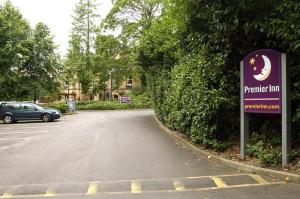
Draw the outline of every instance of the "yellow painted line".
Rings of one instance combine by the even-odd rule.
[[[138,181],[132,181],[131,184],[131,192],[134,193],[141,193],[141,183]]]
[[[9,192],[7,192],[3,194],[0,198],[12,198],[13,196],[13,194]]]
[[[174,180],[173,185],[174,183],[175,190],[180,191],[185,190],[185,187],[183,183],[181,182],[183,181],[178,180]]]
[[[169,180],[173,181],[174,178],[140,178],[142,179],[138,179],[120,180],[115,180],[97,181],[93,181],[93,183],[112,182],[122,182],[141,181],[152,181],[165,180]],[[13,186],[17,186],[20,187],[37,186],[52,186],[69,185],[73,185],[78,184],[78,185],[86,183],[91,183],[89,182],[74,182],[70,183],[53,183],[35,184],[25,184],[27,185],[17,184]],[[245,173],[241,174],[230,174],[226,175],[210,176],[195,176],[183,177],[179,177],[181,179],[198,179],[202,178],[221,177],[226,177],[233,176],[231,177],[238,176],[246,176],[251,175],[248,173]],[[7,186],[0,186],[0,188],[7,188]],[[10,146],[12,146],[11,144]]]
[[[97,193],[98,191],[98,183],[92,182],[90,184],[89,182],[89,187],[86,194],[88,195],[92,195]]]
[[[191,179],[196,179],[205,178],[220,177],[230,177],[241,176],[245,176],[249,175],[245,173],[246,174],[240,173],[242,174],[232,174],[224,175],[210,176],[200,176],[186,177],[184,178]]]
[[[239,188],[255,187],[264,186],[280,185],[285,184],[287,183],[285,182],[272,182],[274,183],[264,184],[248,184],[236,185],[224,187],[215,187],[203,188],[189,189],[181,190],[184,192],[203,191],[216,190],[224,189]],[[31,199],[34,198],[42,198],[47,196],[38,194],[36,195],[15,195],[11,197],[7,197],[10,198],[16,198],[14,199],[21,198]],[[174,190],[153,190],[151,191],[143,191],[143,193],[175,193],[179,191]],[[56,196],[66,197],[69,196],[83,196],[86,194],[84,193],[63,193],[59,194],[54,195]],[[127,194],[131,192],[104,192],[100,194],[109,195],[116,195]],[[99,193],[100,192],[96,193],[99,194]]]
[[[218,177],[211,177],[211,178],[217,186],[217,187],[221,188],[225,188],[229,186],[220,178]]]
[[[56,192],[53,186],[51,187],[49,187],[45,194],[43,195],[47,197],[50,196],[55,196],[56,194]]]
[[[249,174],[250,178],[251,177],[260,184],[269,184],[269,182],[260,176],[259,175]]]
[[[223,187],[227,189],[228,188],[238,188],[249,187],[264,186],[275,185],[279,185],[286,184],[286,182],[273,182],[275,183],[261,184],[250,184],[234,185],[226,187]]]

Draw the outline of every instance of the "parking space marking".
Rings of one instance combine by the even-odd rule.
[[[193,181],[192,179],[203,179],[203,176],[195,177],[165,178],[151,178],[147,179],[125,180],[100,181],[86,182],[61,183],[43,184],[39,184],[17,185],[11,187],[7,186],[2,187],[0,186],[1,189],[7,190],[0,198],[41,198],[55,196],[78,196],[91,195],[104,194],[108,195],[112,194],[147,193],[172,193],[181,192],[200,191],[219,190],[224,189],[243,188],[263,186],[277,185],[286,184],[286,182],[269,182],[264,179],[258,175],[250,174],[242,174],[246,176],[252,177],[256,179],[257,183],[253,184],[247,184],[247,182],[242,184],[233,185],[229,185],[224,182],[224,178],[222,175],[216,176],[205,176],[209,182],[212,178],[216,185],[217,186],[211,185],[208,188],[200,184],[195,184],[191,187],[185,186],[183,182],[190,179],[190,182],[186,181],[190,186]],[[145,190],[143,190],[142,183],[148,181],[157,182],[157,186],[164,182],[171,185],[173,183],[174,187],[164,188],[159,188],[159,186],[155,189],[149,190],[145,187]],[[36,193],[29,191],[31,190],[34,191],[36,186],[43,186],[44,188],[41,193]],[[109,182],[115,189],[108,189],[104,186],[99,191],[99,187]],[[67,190],[66,192],[56,191],[59,190],[64,190],[63,187],[68,187],[74,189],[74,192],[70,192]],[[128,182],[132,185],[125,189],[120,182]],[[81,192],[78,192],[78,185],[84,187]],[[234,176],[242,176],[243,175],[236,175],[232,174],[233,175],[223,175],[227,177]],[[21,192],[18,193],[19,189],[24,190],[29,190],[28,192]],[[87,183],[89,184],[88,188],[86,187]]]
[[[138,181],[132,181],[131,184],[131,193],[141,193],[141,183]]]
[[[9,149],[20,144],[22,142],[18,142],[13,144],[12,144],[1,147],[0,146],[0,151],[4,150]],[[35,137],[29,137],[27,138],[23,138],[24,141],[28,141],[34,138]],[[4,140],[7,141],[9,140]],[[1,138],[0,140],[1,142]],[[14,140],[16,140],[15,138]],[[21,140],[20,138],[19,140]]]
[[[29,129],[33,129],[48,128],[59,128],[63,126],[35,126],[33,127],[27,127],[15,128],[11,127],[13,128],[5,128],[7,127],[1,128],[0,126],[0,130],[18,130]]]
[[[33,138],[34,137],[28,137],[24,138],[0,138],[0,141],[7,141],[20,140],[29,140]]]
[[[12,187],[6,191],[0,198],[13,198],[13,192],[15,191],[16,187]]]
[[[217,186],[217,187],[222,188],[228,187],[228,185],[219,177],[210,177],[214,182]]]
[[[178,180],[174,180],[173,185],[174,183],[175,190],[180,191],[185,190],[185,187],[183,183],[181,182],[183,181]]]
[[[248,175],[254,179],[254,180],[260,184],[268,184],[269,182],[265,180],[265,179],[258,175],[250,174]]]
[[[16,131],[12,132],[8,132],[2,133],[1,131],[0,135],[4,135],[17,134],[26,134],[41,133],[47,133],[50,131],[36,131],[32,132],[26,131],[28,132],[24,131]]]
[[[54,187],[55,186],[51,186],[51,188],[50,186],[44,195],[45,196],[49,197],[50,196],[55,196],[56,195],[56,191]]]
[[[202,188],[198,188],[182,190],[182,192],[204,191],[217,190],[235,188],[242,188],[257,187],[262,186],[281,185],[286,184],[286,182],[272,182],[274,183],[264,184],[250,184],[236,185],[225,187],[216,187]],[[47,195],[43,194],[45,195],[38,194],[32,195],[28,194],[24,195],[7,195],[0,197],[0,198],[4,198],[8,199],[13,198],[17,199],[18,198],[31,198],[29,199],[36,198],[48,198],[52,196],[68,197],[75,196],[79,197],[87,194],[81,193],[60,193],[62,194]],[[149,191],[143,191],[143,193],[174,193],[179,192],[176,190],[153,190]],[[131,192],[122,191],[124,192],[98,192],[94,195],[104,195],[102,194],[109,195],[116,195],[127,194]]]
[[[11,193],[7,192],[3,194],[0,198],[12,198],[13,196]]]
[[[200,176],[186,177],[188,179],[196,179],[203,178],[218,177],[229,177],[240,176],[244,176],[249,174],[238,173],[240,174],[230,174],[224,175],[210,176]]]
[[[20,143],[15,143],[17,144],[13,144],[2,147],[0,147],[0,150],[2,150],[10,148]]]
[[[98,191],[98,183],[94,182],[90,182],[89,185],[88,189],[86,194],[88,195],[92,195],[97,193]]]

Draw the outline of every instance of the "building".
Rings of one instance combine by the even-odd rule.
[[[97,94],[93,96],[92,92],[92,88],[91,88],[89,93],[87,94],[83,94],[79,83],[77,83],[69,84],[68,82],[64,82],[60,94],[60,100],[63,101],[69,99],[73,99],[77,101],[101,100],[109,100],[110,98],[110,94],[112,95],[112,99],[118,99],[120,95],[121,96],[125,95],[131,91],[133,89],[140,88],[141,86],[141,81],[139,77],[137,76],[133,76],[135,77],[129,77],[121,82],[119,86],[115,85],[115,81],[113,79],[107,82],[106,85],[106,90],[104,90]],[[111,87],[115,88],[117,89],[111,89]],[[112,82],[113,86],[110,86]]]

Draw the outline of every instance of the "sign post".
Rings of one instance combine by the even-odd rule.
[[[67,103],[72,113],[76,112],[76,105],[75,100],[71,99],[69,99],[68,98]]]
[[[247,113],[245,113],[244,106],[244,95],[242,94],[244,89],[244,85],[243,84],[244,80],[244,76],[242,75],[241,76],[241,99],[240,101],[241,105],[240,112],[241,126],[240,124],[241,130],[241,135],[240,140],[241,150],[240,154],[242,159],[244,159],[246,155],[246,151],[245,150],[247,145],[249,141],[249,117]],[[244,69],[243,62],[241,62],[241,64],[240,68],[241,74],[243,74]]]
[[[289,69],[286,64],[286,56],[285,54],[281,54],[281,62],[282,70],[281,74],[282,84],[282,165],[285,166],[288,164],[288,155],[291,150],[291,106],[290,85],[290,80],[289,73],[290,75]]]
[[[241,158],[245,158],[246,153],[245,151],[249,138],[249,118],[251,113],[272,114],[282,114],[282,165],[285,166],[288,164],[288,158],[287,156],[290,151],[291,147],[290,139],[291,135],[291,118],[290,97],[289,72],[286,63],[286,55],[273,50],[258,50],[245,57],[241,63],[241,141]]]

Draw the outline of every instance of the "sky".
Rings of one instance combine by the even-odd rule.
[[[24,18],[28,20],[33,28],[39,22],[43,22],[47,24],[51,31],[51,33],[54,37],[55,43],[59,46],[58,50],[61,55],[65,55],[67,51],[70,32],[72,27],[72,21],[73,9],[75,8],[75,4],[80,0],[10,0],[13,4],[16,7],[20,10]],[[97,0],[98,4],[99,15],[103,18],[107,15],[110,10],[112,6],[111,0]],[[0,1],[4,2],[6,0],[0,0]]]

